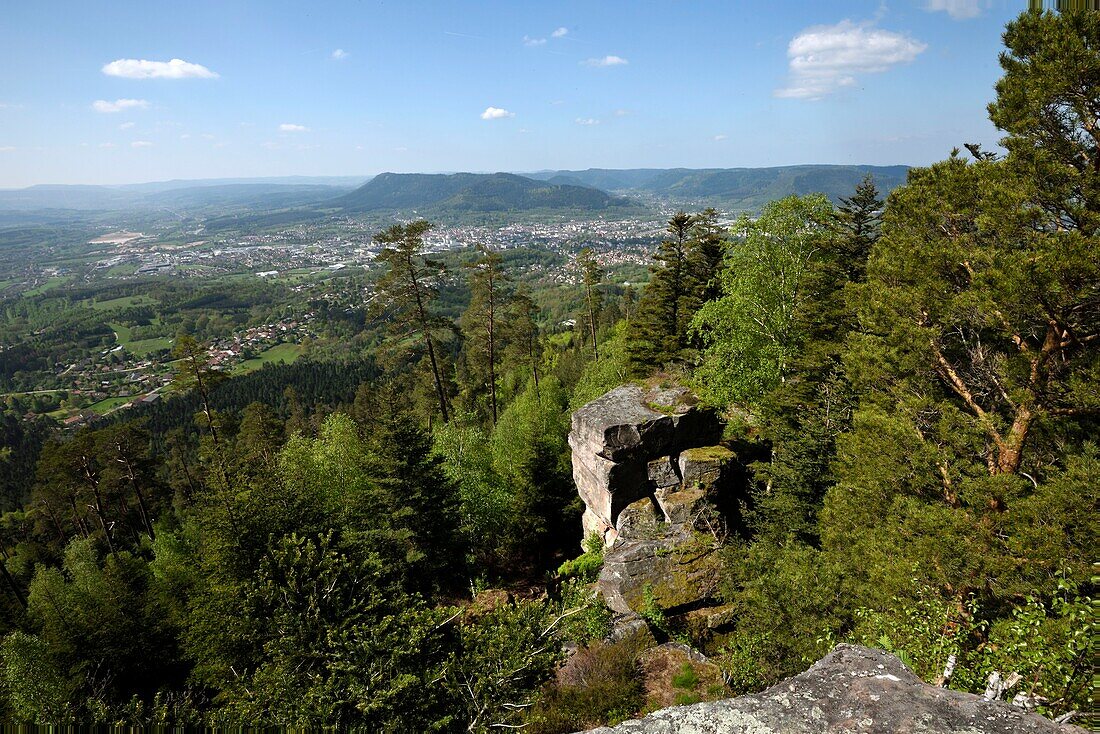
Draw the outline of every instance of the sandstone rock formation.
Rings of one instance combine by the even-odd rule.
[[[682,387],[649,388],[629,384],[615,389],[573,413],[570,437],[575,484],[586,506],[583,520],[586,537],[595,531],[608,546],[597,585],[610,609],[625,616],[640,613],[648,602],[675,613],[712,604],[721,577],[715,543],[724,523],[715,510],[715,496],[724,490],[722,478],[735,458],[732,452],[718,444],[722,427],[714,412],[697,406],[695,396]]]
[[[684,466],[696,473],[690,486],[707,475],[708,469],[697,461],[683,458],[685,450],[716,444],[721,434],[721,425],[714,412],[697,406],[695,396],[682,387],[656,387],[647,389],[637,385],[623,385],[584,406],[573,414],[569,442],[571,448],[574,480],[586,508],[583,519],[585,534],[598,533],[609,546],[620,536],[617,526],[621,512],[636,501],[647,498],[657,499],[654,492],[682,486]]]
[[[882,651],[842,644],[804,673],[784,681],[763,692],[722,701],[669,708],[614,727],[592,730],[596,734],[917,734],[1057,734],[1084,733],[1084,729],[1052,721],[999,701],[987,701],[982,697],[943,689],[924,683],[893,656]]]

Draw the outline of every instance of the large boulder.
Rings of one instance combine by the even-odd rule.
[[[592,730],[598,734],[936,734],[1084,734],[1084,729],[1051,721],[1005,703],[925,684],[895,657],[882,651],[842,643],[804,673],[781,682],[763,692],[722,701],[667,708],[639,720],[628,721],[614,727]]]

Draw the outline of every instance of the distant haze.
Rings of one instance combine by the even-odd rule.
[[[804,2],[776,0],[745,11],[741,3],[610,0],[586,3],[330,1],[317,6],[250,1],[147,4],[118,0],[107,13],[96,3],[6,2],[0,40],[0,189],[40,184],[106,184],[183,179],[465,171],[487,172],[601,168],[723,168],[792,165],[808,162],[853,165],[928,164],[968,141],[993,150],[1000,136],[985,116],[1000,70],[996,60],[1005,23],[1027,6],[1022,0]]]

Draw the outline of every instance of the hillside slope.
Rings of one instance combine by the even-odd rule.
[[[566,180],[615,192],[635,192],[686,204],[717,206],[724,209],[754,211],[770,201],[793,194],[823,193],[835,201],[840,197],[850,195],[866,173],[872,174],[880,191],[884,194],[904,182],[908,171],[906,166],[816,165],[799,165],[765,168],[693,169],[589,169],[582,171],[543,171],[526,175],[542,180]]]
[[[349,212],[371,212],[401,210],[477,212],[518,211],[541,209],[574,209],[592,211],[631,206],[630,202],[593,188],[540,181],[510,173],[479,174],[465,173],[449,174],[408,174],[382,173],[348,195],[335,199],[332,204]]]

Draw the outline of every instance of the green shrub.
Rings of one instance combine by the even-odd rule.
[[[581,610],[564,619],[558,630],[561,638],[583,643],[604,639],[610,634],[613,614],[604,602],[602,596],[592,590],[589,586],[574,578],[566,581],[563,585],[561,593],[561,604],[564,614],[577,609]]]
[[[653,590],[652,584],[646,583],[643,588],[643,606],[639,613],[651,626],[659,630],[667,632],[667,622],[664,611],[656,601]]]
[[[641,671],[638,660],[638,645],[625,641],[617,643],[596,643],[577,652],[562,671],[557,681],[547,686],[528,719],[526,731],[538,734],[564,734],[603,725],[614,725],[637,714],[645,702]]]
[[[592,533],[584,541],[585,552],[576,558],[562,563],[557,572],[558,576],[566,579],[575,578],[585,583],[591,583],[595,581],[602,567],[603,559],[604,543],[597,533]]]

